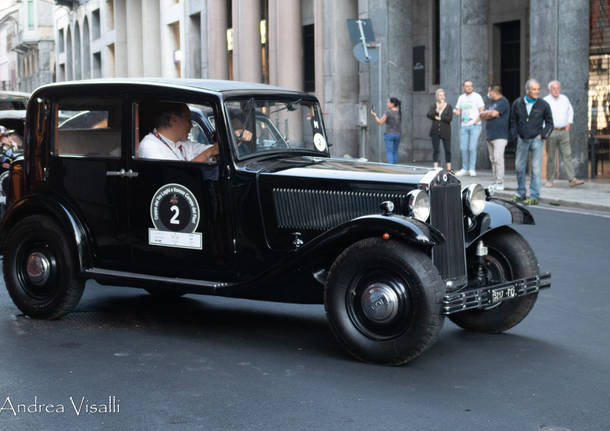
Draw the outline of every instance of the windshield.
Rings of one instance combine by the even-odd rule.
[[[229,116],[233,142],[239,158],[245,158],[260,154],[275,152],[309,152],[319,155],[328,155],[327,144],[318,106],[315,101],[296,97],[291,99],[268,99],[260,97],[255,98],[234,99],[226,102],[226,106]]]

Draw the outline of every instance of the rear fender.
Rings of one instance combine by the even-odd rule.
[[[5,242],[9,232],[19,221],[26,217],[33,215],[46,215],[58,223],[71,243],[70,245],[78,259],[79,270],[82,272],[85,268],[89,267],[92,260],[92,248],[88,241],[84,225],[73,212],[70,211],[67,206],[60,202],[45,196],[38,195],[34,196],[27,196],[11,205],[8,209],[0,224],[0,250],[4,253]]]

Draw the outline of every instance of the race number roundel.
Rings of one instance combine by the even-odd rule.
[[[327,147],[326,141],[323,135],[319,133],[316,133],[313,139],[315,148],[319,151],[325,151]]]
[[[192,233],[197,229],[200,219],[200,212],[198,203],[193,193],[187,188],[179,184],[166,184],[157,190],[152,199],[150,209],[152,221],[156,229],[163,231],[167,231],[187,233]]]

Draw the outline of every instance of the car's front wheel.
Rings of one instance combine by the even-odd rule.
[[[78,277],[75,266],[75,260],[68,241],[61,228],[52,220],[44,216],[29,216],[17,223],[8,234],[4,251],[3,270],[7,289],[15,305],[25,314],[33,318],[48,319],[59,318],[74,309],[82,296],[85,280]]]
[[[483,285],[493,285],[516,279],[536,276],[539,272],[539,267],[534,252],[528,243],[520,234],[508,227],[503,227],[489,233],[482,238],[488,250],[487,255],[483,257],[483,263],[481,269],[485,281]],[[493,333],[500,333],[513,327],[523,320],[529,313],[535,304],[538,294],[534,294],[519,297],[502,302],[482,310],[471,310],[450,315],[450,319],[459,326],[467,330]],[[468,254],[468,266],[469,280],[476,280],[479,266],[473,247]]]
[[[429,257],[419,250],[397,241],[387,241],[380,238],[369,238],[357,242],[342,252],[331,267],[324,295],[326,313],[334,335],[350,354],[363,361],[386,364],[401,365],[417,357],[426,349],[436,342],[443,323],[443,316],[439,313],[444,292],[444,286],[440,275]]]

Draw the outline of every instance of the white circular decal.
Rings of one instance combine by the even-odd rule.
[[[315,148],[319,151],[325,151],[327,147],[326,141],[323,135],[319,133],[316,133],[313,139]]]
[[[151,218],[155,228],[161,231],[166,231],[188,233],[193,233],[197,229],[200,219],[200,212],[197,200],[193,193],[187,188],[179,184],[166,184],[157,190],[152,199],[150,207]]]

